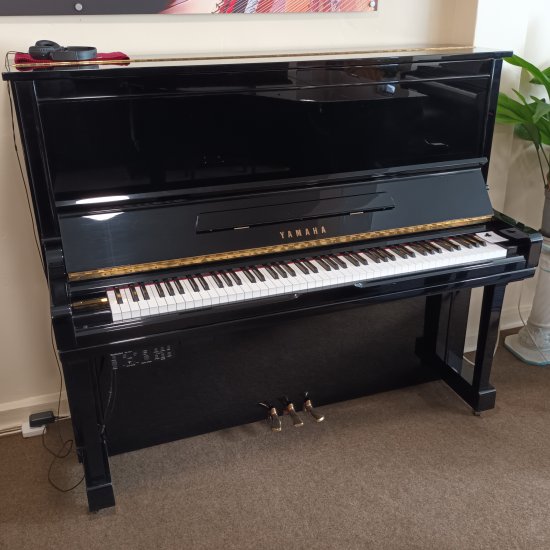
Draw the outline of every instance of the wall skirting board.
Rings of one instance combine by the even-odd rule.
[[[27,421],[31,413],[52,410],[56,415],[58,405],[59,393],[54,393],[36,396],[20,400],[0,404],[0,432],[11,428],[20,427],[23,422]],[[64,416],[68,414],[68,406],[66,394],[63,392],[61,398],[60,416]]]

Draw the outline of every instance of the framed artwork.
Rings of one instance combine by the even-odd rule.
[[[357,12],[376,11],[378,7],[378,0],[0,0],[0,16],[19,15],[85,15],[114,14],[200,14],[211,13],[215,14],[240,13],[305,13],[328,12]]]

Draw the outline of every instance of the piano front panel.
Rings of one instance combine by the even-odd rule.
[[[438,376],[422,365],[414,353],[415,339],[422,334],[424,299],[418,298],[389,304],[381,304],[352,310],[273,320],[252,320],[246,323],[194,331],[141,345],[137,343],[113,348],[113,355],[105,354],[103,361],[108,365],[114,361],[117,367],[116,376],[117,398],[108,427],[109,453],[114,454],[154,444],[265,419],[265,410],[256,404],[261,401],[274,402],[280,408],[279,398],[286,395],[294,401],[297,411],[302,409],[302,393],[308,390],[315,405],[322,405],[433,379]],[[101,376],[102,400],[105,406],[111,381],[109,368],[104,368]],[[283,429],[291,429],[290,420],[286,417]],[[314,421],[302,415],[305,422]]]

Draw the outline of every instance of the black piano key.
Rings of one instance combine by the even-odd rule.
[[[174,285],[176,288],[179,294],[184,294],[185,292],[183,287],[181,283],[178,279],[174,277],[173,280]]]
[[[392,252],[389,249],[385,248],[381,248],[380,251],[383,252],[390,261],[396,261],[396,259]]]
[[[400,247],[394,246],[392,247],[392,251],[396,253],[398,255],[403,259],[408,259],[408,254],[403,250]]]
[[[429,254],[431,255],[435,254],[435,250],[433,248],[429,247],[427,243],[425,242],[417,242],[416,244],[423,249]]]
[[[340,268],[339,266],[331,257],[327,256],[322,256],[322,259],[332,268],[336,270],[339,270]]]
[[[444,239],[453,249],[457,251],[461,250],[461,246],[455,241],[450,239],[451,238],[447,238],[445,239]]]
[[[298,268],[303,274],[307,275],[309,274],[309,270],[308,269],[303,262],[299,261],[296,261],[295,264]]]
[[[338,263],[340,267],[345,268],[347,268],[348,267],[346,263],[337,255],[332,255],[331,257],[334,261]]]
[[[147,289],[144,283],[140,283],[139,285],[143,296],[145,300],[150,300],[150,297]]]
[[[163,290],[158,281],[153,281],[153,282],[158,293],[161,298],[165,298],[165,294]]]
[[[210,275],[213,279],[218,287],[221,288],[224,286],[221,279],[220,278],[216,273],[212,272],[211,271]]]
[[[119,288],[115,287],[114,290],[115,295],[117,303],[119,304],[123,304],[123,299]]]
[[[418,253],[423,256],[427,256],[428,254],[427,250],[418,243],[414,242],[416,243],[409,243],[409,245],[407,245]]]
[[[408,248],[408,244],[406,245],[399,245],[410,257],[415,258],[416,256],[416,254],[414,250],[409,247]]]
[[[449,252],[453,252],[454,250],[454,248],[446,241],[442,239],[438,239],[434,242],[439,246],[440,246]]]
[[[381,261],[379,257],[369,249],[365,249],[360,252],[362,252],[373,261],[376,263],[380,263],[380,261]]]
[[[199,288],[194,278],[191,277],[187,279],[192,288],[194,292],[199,292]]]
[[[257,268],[253,267],[252,266],[251,270],[256,277],[257,278],[262,282],[265,282],[265,277]]]
[[[473,245],[471,244],[466,240],[461,237],[463,236],[456,236],[452,238],[457,242],[469,249],[473,248]]]
[[[229,276],[224,271],[220,271],[219,274],[227,286],[231,287],[233,286],[233,282]]]
[[[382,253],[380,249],[376,248],[371,249],[371,251],[375,254],[384,262],[388,262],[388,258]]]
[[[392,257],[389,253],[387,249],[383,248],[376,248],[376,253],[377,251],[378,255],[382,257],[383,261],[387,262],[387,261],[392,259]]]
[[[254,276],[246,269],[242,268],[242,271],[247,278],[251,283],[255,283],[256,282]]]
[[[317,272],[318,274],[318,269],[310,260],[306,259],[302,259],[303,264],[311,271],[316,274]]]
[[[316,258],[312,258],[326,271],[331,271],[331,269],[330,265],[321,258],[319,257],[314,257]]]
[[[433,255],[437,252],[435,250],[431,245],[430,247],[430,243],[426,241],[421,241],[416,243],[418,247],[419,246],[422,247],[428,254]]]
[[[273,279],[279,279],[279,275],[278,274],[271,266],[267,265],[264,266],[264,267]]]
[[[292,277],[296,277],[296,273],[293,268],[290,267],[290,266],[283,262],[280,262],[280,266]]]
[[[362,255],[355,252],[350,252],[349,255],[353,257],[363,265],[368,265],[368,261]]]
[[[476,248],[480,247],[479,243],[470,236],[472,235],[463,235],[463,238],[467,240],[469,242]]]
[[[348,261],[353,265],[356,267],[358,267],[360,266],[360,262],[357,260],[355,256],[350,253],[346,253],[345,256]]]
[[[238,274],[231,270],[228,270],[227,272],[237,285],[242,285],[242,281],[238,275]]]
[[[284,278],[288,278],[288,274],[277,264],[274,262],[270,265],[272,266],[274,270],[276,270],[279,275]]]
[[[440,254],[442,253],[442,249],[435,243],[430,241],[426,243],[431,246],[434,250],[436,253]]]
[[[132,284],[131,284],[127,287],[129,288],[132,299],[134,302],[138,302],[139,300],[139,298],[134,285]]]
[[[470,234],[469,237],[474,240],[480,245],[483,247],[487,246],[487,242],[478,236],[473,234]]]
[[[168,293],[170,296],[174,296],[175,294],[174,288],[172,287],[171,283],[168,279],[164,279],[163,281],[167,289]]]
[[[199,282],[203,289],[206,291],[210,290],[208,283],[207,283],[201,275],[196,275],[195,277]]]

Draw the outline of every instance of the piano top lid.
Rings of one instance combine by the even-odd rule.
[[[199,54],[192,56],[170,55],[134,55],[128,60],[96,60],[73,62],[29,63],[15,64],[13,54],[8,56],[7,71],[2,73],[3,79],[12,81],[57,78],[99,76],[99,72],[108,77],[122,76],[130,69],[153,74],[160,70],[165,71],[169,69],[179,70],[183,67],[212,66],[243,64],[287,64],[298,63],[303,67],[312,67],[330,61],[361,59],[362,63],[374,64],[387,63],[398,59],[400,63],[425,61],[454,60],[489,58],[501,58],[511,56],[513,52],[467,46],[445,45],[426,46],[351,50],[313,51],[265,53],[237,53],[221,55]]]

